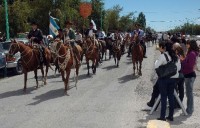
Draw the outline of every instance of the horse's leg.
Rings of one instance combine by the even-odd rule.
[[[42,75],[42,80],[44,83],[44,72],[43,65],[40,65],[40,67]]]
[[[87,65],[88,72],[87,75],[89,76],[90,75],[89,70],[90,66],[89,68],[89,60],[86,61]]]
[[[36,88],[38,88],[38,78],[37,73],[37,69],[35,69],[34,72],[35,77],[36,81]]]
[[[96,61],[98,60],[93,60],[93,65],[92,63],[93,70],[93,74],[96,74],[96,67],[98,62]]]
[[[47,64],[46,67],[46,69],[44,81],[44,85],[48,84],[47,83],[46,80],[47,82],[47,77],[49,66],[51,64]]]
[[[139,61],[139,75],[142,76],[142,70],[141,72],[142,66],[142,61]]]
[[[135,77],[135,68],[136,70],[135,64],[135,60],[133,58],[133,74]]]
[[[122,54],[118,53],[117,58],[118,62],[117,60],[117,67],[119,67],[119,63],[121,56],[121,55]]]
[[[23,91],[26,92],[27,84],[27,78],[28,72],[26,71],[24,71],[24,87]]]
[[[79,67],[81,66],[77,65],[76,66],[76,71],[75,82],[75,86],[77,90],[77,85],[79,72]]]
[[[65,85],[65,95],[67,95],[68,97],[67,91],[69,88],[69,78],[71,70],[72,69],[68,69],[68,71],[66,68],[66,72]]]

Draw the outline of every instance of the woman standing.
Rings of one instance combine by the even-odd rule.
[[[181,67],[180,61],[172,48],[172,45],[174,44],[166,42],[168,43],[160,43],[159,45],[159,49],[161,53],[162,53],[158,59],[155,64],[155,68],[158,68],[159,66],[167,64],[167,57],[169,61],[173,61],[176,62],[177,69],[177,73],[169,78],[158,78],[159,89],[161,96],[161,109],[160,118],[157,119],[160,120],[166,120],[173,121],[174,107],[174,92],[176,84],[176,80],[179,76],[179,71]],[[167,97],[169,100],[169,113],[168,117],[164,117],[166,116]]]
[[[194,110],[193,93],[193,87],[196,76],[195,69],[196,64],[198,55],[199,53],[199,47],[198,47],[196,42],[195,40],[191,40],[186,42],[186,46],[188,51],[187,52],[186,58],[181,57],[182,63],[182,73],[184,74],[186,90],[187,103],[187,107],[186,110],[189,115],[191,115],[192,114]]]

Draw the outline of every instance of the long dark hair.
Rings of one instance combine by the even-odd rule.
[[[172,60],[172,61],[177,62],[178,60],[178,58],[174,50],[173,49],[173,44],[170,42],[161,42],[159,45],[159,47],[164,48],[165,48],[165,49],[169,54]]]
[[[187,53],[191,52],[192,51],[198,52],[199,54],[199,50],[200,51],[196,41],[195,40],[192,40],[188,41],[185,43],[190,45],[190,46]]]

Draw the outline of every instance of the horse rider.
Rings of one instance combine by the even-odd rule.
[[[29,32],[28,36],[27,36],[30,41],[31,41],[31,45],[36,44],[38,45],[36,45],[39,50],[40,65],[41,64],[46,63],[45,53],[45,49],[43,43],[43,36],[42,32],[38,27],[38,25],[34,20],[31,24],[32,28]]]
[[[96,44],[97,48],[99,47],[98,44],[98,42],[94,41],[97,39],[95,39],[97,31],[97,30],[94,29],[94,26],[92,22],[90,22],[89,27],[86,31],[85,33],[86,39],[87,39],[91,40],[94,44],[95,46]]]
[[[78,63],[78,65],[80,65],[80,61],[79,61],[81,57],[79,52],[76,46],[77,45],[75,41],[76,35],[73,29],[72,28],[73,23],[69,21],[66,21],[65,23],[66,27],[63,31],[64,35],[64,44],[65,44],[69,45],[73,55],[75,59],[76,63]]]
[[[55,39],[59,39],[60,40],[64,43],[64,36],[63,31],[60,27],[60,29],[58,29],[58,34],[55,38]]]
[[[143,48],[144,56],[142,57],[147,58],[146,53],[146,46],[144,40],[144,32],[141,28],[140,30],[140,24],[135,24],[136,29],[134,31],[132,36],[133,38],[134,34],[138,34],[140,42],[140,44]],[[130,55],[130,49],[129,47],[129,51],[128,56]],[[130,45],[131,48],[133,46]]]
[[[76,32],[76,35],[75,39],[76,43],[82,47],[83,39],[82,35],[78,29]]]
[[[97,36],[99,40],[104,40],[106,36],[105,32],[101,29],[102,30],[98,30],[97,35]]]

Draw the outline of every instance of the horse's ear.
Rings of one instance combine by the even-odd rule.
[[[14,43],[18,43],[17,42],[14,38]]]

